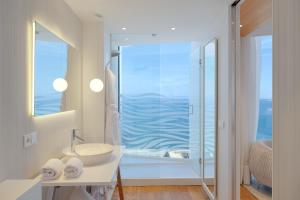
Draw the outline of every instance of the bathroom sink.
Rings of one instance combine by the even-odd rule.
[[[74,151],[75,152],[72,152],[70,147],[64,149],[63,151],[64,155],[65,155],[69,157],[77,157],[82,161],[85,166],[88,166],[95,165],[103,163],[109,159],[112,154],[113,150],[113,149],[112,145],[108,144],[96,143],[88,143],[86,144],[80,144],[75,146]]]

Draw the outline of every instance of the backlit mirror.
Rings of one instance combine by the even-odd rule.
[[[77,74],[76,51],[74,48],[51,32],[39,23],[35,22],[33,26],[34,28],[34,45],[33,82],[33,106],[32,111],[34,116],[41,116],[75,109],[76,100],[78,99],[75,90],[74,82],[78,78]]]

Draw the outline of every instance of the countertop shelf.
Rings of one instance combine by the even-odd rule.
[[[41,199],[41,193],[41,189],[40,180],[35,180],[28,179],[24,180],[6,180],[0,183],[0,198],[3,199],[7,200],[26,199]]]
[[[67,178],[62,174],[59,179],[55,180],[47,181],[42,181],[42,186],[107,186],[111,184],[116,174],[120,161],[122,155],[120,146],[114,146],[113,149],[114,149],[111,157],[110,160],[102,164],[94,166],[84,167],[81,176],[77,178],[69,179]],[[41,176],[38,176],[37,179],[41,180]]]

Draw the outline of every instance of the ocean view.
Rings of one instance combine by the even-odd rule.
[[[270,99],[261,99],[260,102],[259,119],[257,135],[256,139],[259,140],[272,140],[272,100]]]
[[[120,100],[120,129],[123,146],[124,145],[129,149],[174,150],[189,150],[189,126],[189,115],[188,113],[189,99],[183,97],[179,98],[164,97],[157,94],[145,94],[137,96],[122,96]],[[272,100],[261,99],[260,104],[259,121],[257,137],[258,140],[272,138]],[[214,145],[213,140],[213,125],[214,119],[206,121],[207,132],[206,139],[207,146],[205,151],[209,157]],[[207,110],[206,117],[213,116],[214,109],[211,104]]]
[[[133,149],[155,149],[159,150],[164,149],[172,150],[185,149],[189,149],[189,105],[188,98],[170,98],[161,96],[157,94],[145,94],[137,96],[121,96],[120,101],[120,130],[122,138],[122,144],[126,146],[126,148]]]
[[[143,94],[145,95],[133,96],[122,96],[120,99],[120,131],[123,145],[130,149],[155,149],[159,150],[163,149],[172,150],[189,150],[189,122],[189,101],[187,97],[180,97],[174,98],[161,96],[157,94]],[[272,101],[268,99],[261,99],[260,102],[259,121],[258,125],[257,140],[272,140]],[[60,103],[61,95],[56,94],[49,97],[36,97],[35,104],[36,108],[35,112],[39,115],[44,115],[60,111]],[[209,120],[206,125],[209,131],[213,131],[213,120]],[[205,114],[208,116],[214,116],[208,112],[213,112],[213,109],[207,109],[208,113]],[[208,145],[208,150],[214,146]],[[208,134],[207,138],[208,142],[210,138]]]
[[[61,112],[61,101],[63,94],[61,93],[54,93],[50,94],[41,96],[35,96],[35,98],[34,105],[35,103],[34,110],[35,108],[34,112],[36,116],[46,115],[56,113]]]

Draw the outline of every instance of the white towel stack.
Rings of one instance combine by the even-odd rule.
[[[81,160],[77,158],[74,157],[74,158],[69,159],[67,163],[66,164],[64,171],[64,173],[65,177],[70,178],[76,178],[80,176],[83,170],[83,164]]]
[[[42,176],[43,180],[54,180],[60,177],[61,174],[64,166],[61,160],[57,159],[49,159],[46,164],[42,167]]]

